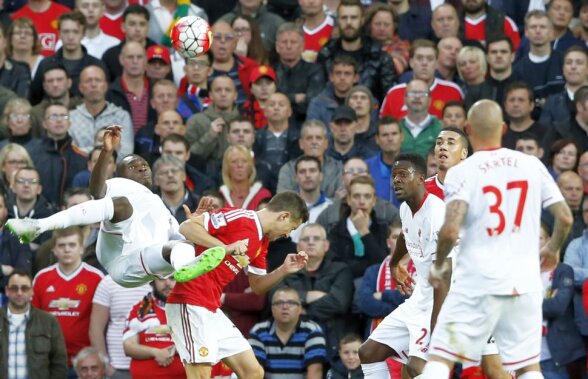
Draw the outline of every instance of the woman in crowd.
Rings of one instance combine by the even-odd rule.
[[[480,48],[472,46],[466,46],[461,49],[457,57],[457,68],[459,76],[464,81],[463,88],[462,88],[466,94],[469,88],[482,84],[485,79],[487,71],[487,66],[486,57],[484,51]]]
[[[556,180],[562,172],[573,170],[575,171],[577,166],[579,149],[577,143],[572,139],[559,139],[552,145],[548,161],[548,169],[551,174]]]
[[[247,15],[242,14],[235,17],[232,22],[231,25],[238,39],[235,53],[249,58],[254,60],[260,64],[265,65],[269,64],[268,57],[268,53],[264,47],[259,28],[257,22]]]
[[[40,53],[41,48],[39,36],[34,24],[29,18],[23,17],[13,21],[8,30],[6,38],[7,42],[7,55],[14,60],[26,63],[29,67],[31,72],[31,78],[34,78],[38,66],[43,57]]]
[[[3,130],[5,125],[8,138],[0,141],[0,149],[9,143],[17,143],[26,148],[29,152],[34,149],[39,140],[41,133],[37,124],[33,129],[34,120],[31,114],[32,107],[26,99],[18,98],[10,99],[4,109],[3,116]]]
[[[0,177],[0,191],[6,194],[12,194],[9,190],[12,182],[13,177],[18,169],[28,166],[34,167],[33,161],[25,148],[16,143],[9,143],[0,150],[0,169],[2,173]]]
[[[245,146],[235,145],[228,148],[225,152],[223,157],[222,170],[223,185],[220,187],[220,191],[223,195],[227,206],[235,207],[252,210],[256,210],[259,203],[264,199],[272,197],[270,191],[263,187],[261,183],[256,181],[256,170],[251,153]]]

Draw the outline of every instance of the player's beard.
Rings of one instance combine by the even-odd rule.
[[[352,33],[348,29],[342,30],[341,37],[344,41],[348,42],[352,42],[357,40],[357,39],[361,37],[361,28],[357,28],[359,29],[355,29]]]
[[[153,296],[157,299],[163,302],[164,303],[166,303],[167,299],[167,296],[166,296],[162,293],[154,286],[153,287]]]
[[[474,4],[467,2],[466,3],[464,6],[464,7],[468,14],[469,13],[476,13],[480,11],[486,6],[485,2],[483,2],[479,4]]]

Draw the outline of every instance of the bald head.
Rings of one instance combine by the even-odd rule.
[[[567,171],[560,174],[557,180],[557,183],[564,198],[569,207],[574,211],[578,211],[580,208],[583,196],[583,183],[581,177],[576,173],[572,171]]]
[[[467,123],[470,125],[472,137],[489,143],[499,141],[501,140],[504,122],[500,106],[496,102],[489,100],[480,100],[471,107],[468,113],[468,119]]]
[[[572,171],[565,171],[558,176],[557,182],[558,186],[562,187],[563,185],[568,183],[572,183],[576,184],[580,186],[582,185],[582,180],[581,178],[576,172]]]

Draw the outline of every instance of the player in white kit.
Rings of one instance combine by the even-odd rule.
[[[429,269],[435,259],[435,252],[437,244],[437,234],[445,216],[445,206],[442,200],[426,191],[424,184],[426,173],[426,162],[422,156],[412,153],[398,155],[393,166],[393,182],[397,198],[403,202],[399,210],[402,230],[390,263],[392,271],[398,287],[403,292],[412,294],[407,300],[381,322],[361,347],[359,353],[365,379],[389,379],[389,374],[385,359],[391,356],[395,359],[405,364],[408,375],[414,377],[420,374],[426,361],[430,336],[431,316],[434,299],[433,288],[428,282]],[[416,269],[416,277],[414,282],[404,267],[398,263],[408,252]]]
[[[195,251],[193,245],[187,242],[179,232],[179,225],[159,197],[150,190],[152,183],[152,172],[147,162],[139,156],[131,155],[124,157],[117,167],[119,177],[106,180],[106,168],[113,153],[120,144],[120,127],[114,126],[105,133],[103,149],[92,173],[90,184],[90,190],[95,200],[82,203],[43,219],[12,219],[7,221],[6,226],[24,243],[28,243],[45,231],[59,229],[74,225],[87,225],[101,222],[96,251],[98,259],[112,277],[115,282],[125,287],[136,287],[151,281],[155,278],[167,276],[184,267],[191,266],[192,272],[193,277],[215,268],[225,255],[224,249],[211,249],[209,253],[195,259]]]
[[[515,372],[519,379],[543,379],[539,366],[542,320],[542,286],[539,269],[539,239],[541,208],[548,208],[556,220],[552,239],[543,249],[542,254],[554,254],[560,249],[573,221],[571,213],[550,174],[537,158],[499,147],[505,127],[500,107],[494,102],[483,99],[472,106],[469,112],[467,125],[475,154],[449,170],[445,180],[446,219],[439,233],[436,261],[430,271],[430,281],[435,287],[452,268],[446,258],[460,236],[460,252],[453,272],[452,287],[442,307],[429,347],[429,360],[420,378],[433,379],[447,379],[454,362],[478,361],[488,336],[492,333],[497,342],[504,367]]]

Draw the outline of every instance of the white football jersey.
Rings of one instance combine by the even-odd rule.
[[[542,287],[539,271],[539,237],[541,213],[543,208],[564,200],[555,182],[545,167],[537,158],[505,148],[477,152],[463,162],[449,170],[445,180],[445,200],[447,204],[456,200],[466,201],[468,208],[460,236],[460,252],[453,276],[452,291],[460,291],[475,295],[487,294],[502,295],[509,295],[540,291]]]
[[[413,293],[407,301],[415,305],[424,310],[429,309],[433,303],[433,289],[428,281],[430,267],[435,260],[438,234],[440,228],[443,224],[445,216],[445,205],[441,199],[428,193],[423,203],[414,215],[406,202],[402,203],[399,210],[400,217],[407,250],[412,260],[416,270],[415,283]]]

